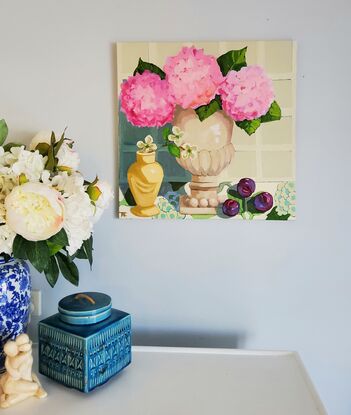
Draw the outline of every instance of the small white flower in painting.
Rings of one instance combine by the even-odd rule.
[[[191,146],[188,144],[184,144],[182,147],[181,153],[181,157],[184,159],[189,159],[187,158],[193,159],[196,157],[197,153],[197,147],[195,146]]]
[[[137,143],[137,147],[138,147],[140,152],[143,153],[149,153],[153,152],[157,150],[157,146],[153,141],[153,139],[151,135],[149,135],[145,137],[144,141],[138,141]]]
[[[172,128],[172,133],[176,136],[181,137],[183,135],[183,131],[180,130],[182,129],[178,128],[180,127],[174,126]]]

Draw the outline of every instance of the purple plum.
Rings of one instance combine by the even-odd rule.
[[[240,207],[239,203],[235,200],[231,199],[227,199],[223,204],[222,209],[223,213],[228,216],[232,217],[237,215],[239,213]]]
[[[254,197],[254,202],[253,202],[256,209],[257,210],[261,212],[265,212],[271,209],[273,205],[273,196],[268,192],[263,192]]]
[[[237,186],[237,190],[240,195],[241,196],[245,198],[250,197],[254,192],[256,187],[255,182],[255,181],[249,178],[242,178],[239,182]]]

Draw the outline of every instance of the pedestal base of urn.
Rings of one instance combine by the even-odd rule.
[[[180,213],[185,214],[216,214],[218,206],[223,203],[226,197],[217,194],[218,184],[217,177],[203,176],[193,176],[192,181],[189,186],[190,187],[191,195],[180,196]]]
[[[212,207],[199,207],[201,206],[195,207],[191,207],[189,204],[189,196],[180,196],[179,211],[182,214],[188,215],[197,214],[216,214],[216,208]]]

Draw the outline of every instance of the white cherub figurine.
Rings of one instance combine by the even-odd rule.
[[[13,341],[11,340],[6,343],[4,347],[4,351],[6,355],[5,365],[6,371],[0,378],[0,408],[7,408],[30,397],[45,398],[47,394],[41,385],[36,375],[32,373],[32,366],[33,362],[32,351],[32,343],[27,334],[21,334]]]

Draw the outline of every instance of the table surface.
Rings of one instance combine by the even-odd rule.
[[[6,415],[23,414],[47,415],[96,414],[146,415],[316,415],[327,415],[298,355],[293,352],[261,352],[224,349],[169,348],[163,347],[134,347],[131,365],[104,385],[89,394],[85,394],[62,386],[42,376],[40,378],[49,395],[44,401],[32,398],[7,410]]]

